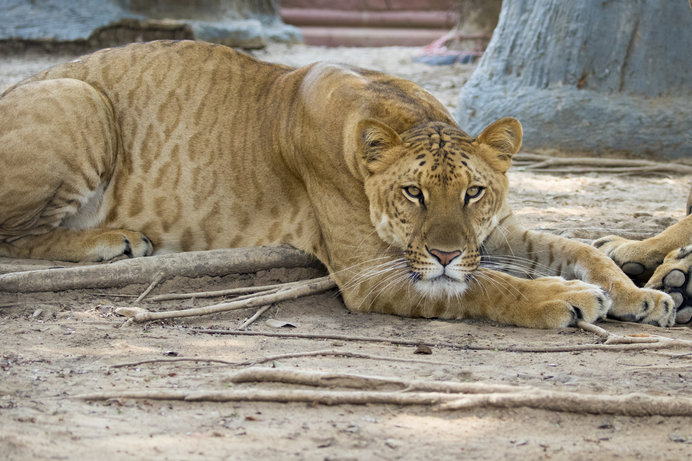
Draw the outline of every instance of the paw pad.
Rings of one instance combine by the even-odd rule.
[[[644,274],[645,268],[642,264],[635,262],[627,262],[622,265],[622,270],[629,276],[638,276]]]
[[[692,322],[692,279],[689,273],[686,273],[679,269],[673,269],[662,278],[662,290],[669,294],[673,300],[677,311],[676,316],[676,323],[681,324],[686,324]]]

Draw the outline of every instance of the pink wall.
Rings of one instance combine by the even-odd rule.
[[[300,27],[306,43],[312,45],[341,46],[382,46],[387,45],[418,46],[427,44],[441,37],[455,25],[458,19],[457,0],[280,0],[281,14],[284,22]]]

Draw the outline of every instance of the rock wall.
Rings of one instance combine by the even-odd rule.
[[[284,24],[279,17],[278,0],[45,0],[34,2],[23,0],[3,0],[3,11],[0,26],[0,50],[21,50],[28,46],[53,47],[94,48],[118,45],[134,41],[143,41],[157,39],[199,39],[242,48],[257,48],[265,46],[268,41],[301,42],[302,36],[297,28]]]

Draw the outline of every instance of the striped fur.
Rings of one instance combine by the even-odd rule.
[[[297,69],[262,62],[222,46],[191,42],[154,42],[98,52],[41,73],[7,91],[0,99],[0,255],[70,260],[99,260],[168,252],[287,243],[316,255],[329,269],[350,309],[413,316],[453,318],[483,317],[506,323],[535,327],[562,327],[581,319],[593,321],[609,312],[616,317],[667,325],[672,321],[669,296],[634,286],[609,258],[593,248],[553,236],[524,230],[507,208],[507,169],[521,142],[521,127],[515,119],[500,119],[474,139],[459,129],[445,108],[418,85],[380,73],[340,65],[320,63]]]

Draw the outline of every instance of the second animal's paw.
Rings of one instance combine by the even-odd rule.
[[[614,260],[617,265],[634,281],[641,286],[645,284],[653,274],[655,270],[662,262],[665,256],[663,252],[648,241],[637,241],[629,240],[618,236],[610,235],[597,240],[592,244]]]
[[[685,324],[692,325],[692,245],[690,245],[671,252],[667,255],[663,262],[656,270],[651,278],[646,285],[647,288],[664,291],[672,297],[676,311],[675,322],[679,324]]]

